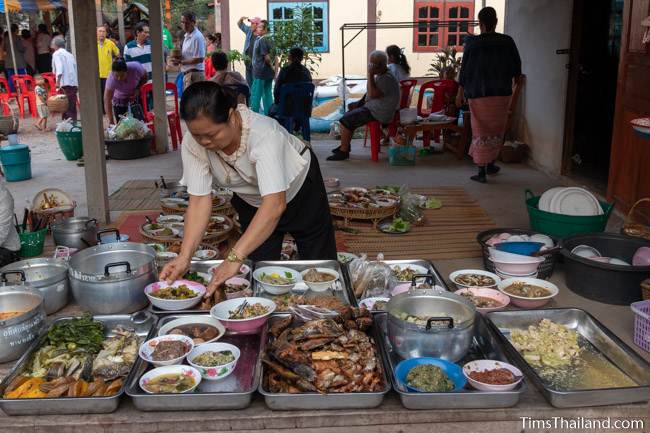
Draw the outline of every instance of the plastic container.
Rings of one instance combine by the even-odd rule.
[[[152,137],[147,137],[142,139],[128,140],[105,140],[108,155],[111,159],[122,160],[128,160],[146,157],[150,155],[150,144],[152,140]]]
[[[590,216],[575,216],[552,213],[539,210],[538,207],[540,196],[535,196],[528,188],[525,192],[527,209],[529,214],[531,228],[536,231],[551,236],[564,237],[584,233],[604,232],[606,225],[614,205],[603,201],[599,201],[604,213],[602,215]]]
[[[631,305],[631,308],[635,315],[634,328],[634,340],[635,344],[650,353],[650,300],[645,301],[636,302]]]
[[[561,253],[564,257],[564,265],[567,288],[584,297],[605,303],[619,305],[627,305],[642,300],[641,289],[641,282],[650,277],[650,266],[628,266],[606,263],[602,263],[575,255],[570,252],[578,245],[588,245],[600,251],[603,255],[620,259],[630,262],[636,250],[640,247],[650,245],[650,241],[618,234],[608,233],[593,233],[577,235],[563,239]]]
[[[31,168],[31,159],[29,146],[22,144],[0,147],[0,159],[7,182],[13,182],[31,179],[32,175]]]
[[[78,126],[74,126],[70,132],[56,132],[56,135],[59,146],[67,161],[72,161],[77,160],[83,156],[82,134],[81,130]]]
[[[42,254],[44,246],[45,236],[47,231],[47,227],[34,232],[23,232],[19,233],[19,237],[21,245],[19,255],[24,258],[36,257]]]
[[[389,158],[389,164],[395,166],[411,166],[415,165],[416,157],[416,146],[392,146],[388,148]]]

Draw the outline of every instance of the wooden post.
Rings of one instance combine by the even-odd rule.
[[[84,0],[69,0],[69,12],[77,28],[74,42],[80,54],[77,58],[80,105],[83,111],[83,122],[82,135],[85,167],[84,169],[87,200],[88,216],[96,219],[102,223],[110,223],[103,125],[103,115],[101,105],[102,98],[98,76],[98,55],[95,35],[96,23],[95,3]]]
[[[102,9],[102,0],[95,0],[96,6],[97,27],[101,27],[104,23]]]
[[[116,5],[117,12],[118,26],[120,42],[123,46],[126,44],[125,30],[124,23],[124,11],[123,0],[117,0]]]
[[[230,29],[229,14],[229,0],[219,0],[220,5],[221,25],[221,37],[222,51],[226,52],[230,50]]]
[[[77,52],[76,47],[75,22],[73,14],[73,10],[74,8],[73,4],[73,0],[68,0],[68,20],[70,43],[70,50],[71,52],[77,60],[79,65],[79,60],[76,54]]]
[[[167,132],[168,128],[167,123],[165,85],[166,80],[163,50],[162,30],[163,22],[162,4],[161,0],[149,0],[149,21],[151,45],[153,95],[155,136],[156,148],[157,153],[166,153],[168,146]]]
[[[215,29],[215,33],[222,33],[221,11],[221,6],[219,0],[214,0],[214,11]]]

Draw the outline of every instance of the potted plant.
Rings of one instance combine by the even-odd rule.
[[[304,64],[311,73],[315,73],[321,61],[321,54],[315,51],[315,21],[313,16],[312,9],[309,3],[303,3],[296,6],[293,10],[293,19],[284,21],[273,21],[271,38],[273,45],[273,54],[276,59],[276,66],[281,67],[288,63],[288,54],[291,49],[295,47],[302,47],[305,53],[304,58]]]
[[[445,47],[439,52],[437,52],[429,68],[428,73],[439,78],[444,78],[443,76],[444,72],[450,70],[453,74],[452,79],[456,77],[459,71],[463,57],[458,57],[458,53],[456,49],[452,47]]]

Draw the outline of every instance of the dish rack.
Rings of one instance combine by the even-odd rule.
[[[646,300],[644,301],[636,302],[631,304],[631,308],[635,315],[634,328],[634,340],[635,344],[650,353],[650,300]]]

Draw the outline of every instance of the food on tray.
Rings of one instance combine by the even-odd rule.
[[[479,287],[483,287],[494,286],[496,283],[495,279],[491,277],[486,275],[476,274],[463,274],[456,277],[454,281],[456,283],[465,286]]]
[[[186,284],[182,284],[176,287],[168,287],[156,290],[151,292],[150,295],[156,298],[162,299],[175,300],[181,300],[193,298],[197,296],[197,292],[193,291]]]
[[[183,393],[194,387],[196,383],[194,377],[180,373],[171,373],[167,374],[162,374],[157,376],[143,384],[143,386],[148,392],[155,393]]]
[[[202,344],[215,338],[219,335],[219,331],[215,326],[199,323],[189,324],[179,326],[172,329],[167,333],[170,335],[184,335],[193,339],[194,345]]]
[[[183,357],[191,349],[185,342],[177,340],[163,340],[158,342],[150,356],[153,361],[168,361]]]
[[[191,271],[186,273],[183,277],[183,279],[196,282],[200,284],[206,286],[209,282],[210,281],[206,281],[198,272]]]
[[[20,315],[24,313],[25,312],[15,311],[11,311],[7,312],[0,312],[0,320],[7,320]]]
[[[403,267],[398,266],[394,266],[392,269],[392,275],[399,281],[406,281],[411,282],[414,276],[419,273],[415,270],[407,266]]]
[[[481,296],[477,296],[469,292],[465,292],[460,295],[467,298],[478,308],[496,308],[502,306],[502,303],[495,299]]]
[[[55,323],[49,331],[42,346],[35,352],[20,375],[15,378],[5,389],[4,398],[38,398],[77,397],[103,397],[115,395],[122,387],[124,377],[128,375],[137,357],[138,337],[133,330],[118,326],[110,332],[111,337],[104,337],[104,325],[89,315]]]
[[[371,314],[365,309],[346,308],[336,319],[321,319],[309,321],[299,326],[291,327],[293,315],[278,319],[271,325],[277,338],[268,345],[263,358],[265,366],[264,388],[273,393],[296,393],[307,392],[330,393],[359,392],[377,392],[383,390],[382,367],[375,344],[365,332],[372,324]]]
[[[410,223],[401,218],[397,217],[398,218],[394,218],[390,224],[384,225],[381,226],[381,230],[388,233],[405,233],[409,231],[411,227]]]
[[[237,293],[245,290],[248,289],[249,285],[245,283],[237,284],[238,283],[234,283],[230,282],[232,283],[225,283],[224,285],[224,289],[225,293]]]
[[[342,191],[331,193],[327,196],[330,206],[339,207],[359,209],[369,209],[383,207],[394,206],[399,203],[399,196],[392,194],[388,191],[379,189],[368,191],[363,188],[347,188]]]
[[[549,296],[553,293],[550,290],[543,287],[519,281],[517,281],[502,290],[510,295],[528,298],[540,298]]]
[[[415,388],[424,392],[451,392],[454,388],[454,384],[439,366],[428,364],[423,364],[410,369],[406,377],[406,382],[408,386]]]
[[[204,367],[213,367],[225,365],[233,362],[235,358],[234,354],[230,351],[223,351],[219,352],[213,351],[206,351],[191,360],[194,364]]]
[[[148,231],[151,231],[160,230],[164,228],[166,228],[162,225],[157,223],[151,223],[146,226]]]
[[[505,368],[497,368],[493,369],[488,369],[481,371],[473,371],[469,373],[469,377],[475,381],[487,384],[494,385],[506,385],[511,384],[517,381],[517,379],[513,373],[509,370]]]
[[[288,311],[290,306],[301,305],[310,305],[326,309],[335,310],[337,311],[345,308],[346,304],[338,297],[330,295],[322,296],[318,296],[307,299],[302,295],[297,295],[288,293],[281,295],[275,296],[271,299],[276,303],[276,311],[281,312]]]
[[[578,333],[570,329],[563,325],[555,323],[547,319],[542,319],[538,325],[532,325],[526,330],[513,329],[511,334],[512,342],[515,347],[532,366],[540,366],[559,367],[571,364],[581,354],[581,349],[578,343]]]
[[[321,272],[316,269],[312,268],[307,271],[303,277],[303,280],[307,282],[317,283],[321,283],[333,281],[336,279],[335,275],[325,272]]]
[[[350,263],[353,259],[354,261],[354,256],[352,255],[341,253],[337,253],[337,259],[340,263],[345,264]]]
[[[229,311],[229,320],[237,320],[248,319],[256,317],[261,316],[268,313],[269,307],[263,305],[259,303],[252,303],[254,304],[247,303],[242,310],[238,306],[235,310]]]
[[[374,311],[382,311],[384,310],[386,305],[388,302],[387,301],[379,300],[375,302],[374,302],[371,310]]]
[[[262,273],[260,277],[261,281],[264,283],[272,285],[287,285],[295,283],[295,278],[292,273],[287,271],[282,275],[275,272],[270,274]]]
[[[171,228],[165,227],[155,232],[155,235],[158,236],[171,236],[174,234]]]
[[[212,218],[208,224],[207,229],[208,233],[214,233],[224,231],[230,228],[230,225],[227,220],[223,219]]]

